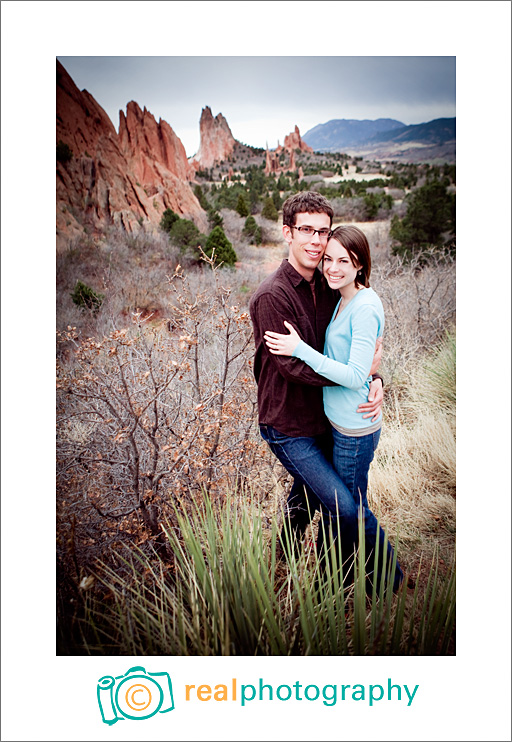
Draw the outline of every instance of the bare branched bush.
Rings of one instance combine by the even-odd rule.
[[[210,266],[211,279],[201,293],[192,290],[179,267],[170,280],[167,317],[156,324],[136,313],[130,326],[101,337],[81,339],[73,327],[59,333],[59,343],[65,347],[58,364],[58,458],[59,508],[62,560],[71,558],[78,563],[104,554],[106,548],[127,540],[139,544],[150,540],[163,545],[162,522],[171,519],[175,503],[184,505],[205,490],[214,501],[248,480],[255,486],[260,470],[268,479],[269,465],[258,463],[269,456],[255,429],[256,399],[252,368],[251,324],[248,313],[232,302],[232,290],[222,284],[222,272]],[[263,498],[270,487],[262,481],[259,492]]]
[[[421,354],[440,341],[447,329],[454,327],[456,312],[455,258],[433,249],[417,254],[409,263],[397,256],[391,256],[376,263],[372,270],[372,286],[383,302],[386,319],[382,373],[393,384],[402,384],[407,377],[408,371]]]
[[[330,199],[331,206],[333,207],[335,219],[343,221],[355,221],[360,222],[365,220],[366,216],[366,209],[363,197],[339,197]]]

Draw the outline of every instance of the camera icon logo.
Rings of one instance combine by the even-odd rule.
[[[118,721],[127,719],[132,720],[143,720],[151,717],[158,713],[165,713],[174,709],[174,705],[171,680],[168,673],[147,673],[143,667],[137,666],[129,669],[125,675],[115,677],[111,676],[104,676],[98,681],[97,692],[97,698],[103,722],[111,726]]]

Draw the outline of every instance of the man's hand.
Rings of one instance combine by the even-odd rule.
[[[378,337],[376,342],[375,351],[373,359],[371,368],[369,374],[370,375],[376,374],[380,365],[382,354],[382,337]]]
[[[381,379],[376,379],[371,382],[368,398],[368,402],[360,405],[357,410],[358,413],[363,413],[363,419],[371,417],[373,423],[377,420],[380,414],[384,397],[382,383]]]

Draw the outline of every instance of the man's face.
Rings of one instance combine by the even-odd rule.
[[[327,236],[321,237],[316,231],[311,235],[305,235],[297,228],[307,226],[317,230],[330,230],[331,222],[330,217],[324,213],[298,213],[296,217],[295,227],[283,226],[283,235],[289,246],[289,262],[308,282],[313,278],[314,272],[322,257],[327,244]]]

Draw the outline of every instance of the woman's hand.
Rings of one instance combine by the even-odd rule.
[[[268,331],[264,334],[264,339],[270,352],[277,355],[292,356],[295,349],[301,339],[300,337],[291,324],[284,320],[284,326],[288,329],[290,334],[286,335]]]

